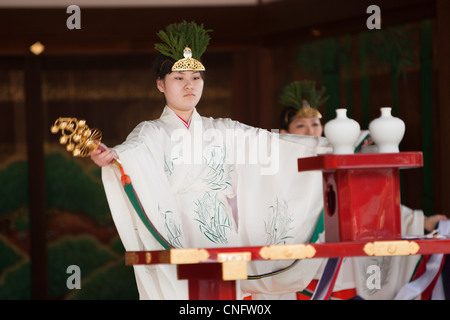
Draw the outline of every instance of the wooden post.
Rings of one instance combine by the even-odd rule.
[[[275,74],[273,66],[273,54],[271,48],[260,48],[258,52],[258,57],[257,61],[259,65],[258,68],[258,80],[259,84],[258,97],[258,122],[260,127],[268,130],[277,129],[279,115],[277,112],[275,94],[274,74]]]
[[[239,51],[234,54],[233,87],[234,103],[233,117],[237,120],[246,124],[270,130],[275,129],[274,125],[278,124],[278,119],[279,115],[276,111],[276,101],[274,97],[274,84],[273,55],[270,49],[257,46],[246,51]]]
[[[44,145],[44,130],[45,120],[42,102],[41,81],[41,58],[38,56],[27,56],[25,64],[25,90],[26,130],[29,183],[29,204],[30,226],[30,249],[31,271],[32,299],[48,299],[48,294],[47,257],[45,231],[45,165],[43,145]]]
[[[248,125],[257,126],[258,124],[258,100],[257,102],[258,82],[256,77],[257,71],[257,66],[255,62],[255,57],[254,52],[241,50],[234,53],[233,64],[233,103],[234,107],[233,114],[233,118]]]

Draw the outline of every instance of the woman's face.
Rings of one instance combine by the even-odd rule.
[[[175,71],[166,75],[164,79],[158,79],[157,84],[158,90],[164,94],[168,106],[177,113],[184,113],[192,111],[198,103],[202,95],[204,82],[200,72],[186,71]]]
[[[321,136],[323,131],[323,127],[319,118],[294,118],[290,124],[288,129],[289,129],[288,133],[293,134],[304,135],[317,136]]]

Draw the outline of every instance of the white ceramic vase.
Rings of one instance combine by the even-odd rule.
[[[347,117],[347,109],[340,108],[342,109],[336,109],[336,118],[331,120],[326,123],[324,129],[324,133],[326,137],[329,141],[333,147],[333,154],[353,154],[354,152],[356,142],[360,134],[360,127],[359,123],[354,120]]]
[[[388,107],[384,107],[380,109],[381,113],[381,116],[371,121],[369,125],[369,130],[371,137],[377,146],[378,152],[381,153],[399,153],[399,145],[402,140],[404,136],[405,130],[405,125],[404,121],[396,117],[392,116],[391,112],[392,108]]]

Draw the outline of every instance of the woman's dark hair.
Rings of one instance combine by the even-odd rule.
[[[172,72],[172,68],[176,61],[172,58],[166,56],[162,54],[159,54],[156,58],[153,64],[153,68],[155,73],[156,78],[164,79],[166,75],[171,73]],[[205,79],[205,76],[204,71],[200,71],[200,72],[202,79]]]
[[[280,129],[285,129],[283,130],[289,131],[289,126],[296,114],[298,110],[296,108],[292,107],[286,107],[282,112],[280,116]]]
[[[174,65],[175,61],[175,60],[162,54],[158,54],[158,55],[154,61],[153,65],[153,69],[156,77],[157,78],[165,79],[163,78],[168,74],[172,72],[172,66]]]

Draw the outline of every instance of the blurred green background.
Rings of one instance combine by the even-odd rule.
[[[99,169],[91,165],[87,160],[71,158],[62,151],[46,154],[46,197],[47,209],[45,217],[47,249],[48,279],[48,298],[54,299],[138,299],[133,269],[124,265],[124,249],[114,226],[101,182]],[[18,159],[9,163],[0,170],[0,199],[0,273],[0,299],[31,299],[30,234],[28,211],[28,167],[26,161]],[[81,289],[68,289],[66,281],[73,273],[67,273],[67,268],[72,265],[79,266],[81,273]]]

